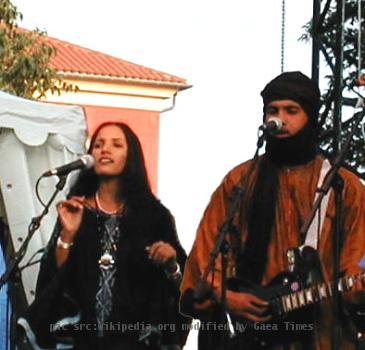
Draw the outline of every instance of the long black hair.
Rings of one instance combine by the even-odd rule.
[[[119,196],[131,206],[142,205],[145,203],[156,199],[152,192],[148,179],[143,152],[140,142],[137,136],[127,124],[120,122],[105,122],[98,126],[91,138],[90,145],[88,151],[89,155],[91,153],[97,136],[100,130],[106,126],[117,126],[122,130],[126,138],[127,144],[127,157],[125,166],[122,172],[119,176],[120,186]],[[98,188],[100,180],[99,176],[95,173],[94,168],[86,169],[81,171],[75,183],[69,192],[69,196],[85,196],[87,197],[95,195]]]

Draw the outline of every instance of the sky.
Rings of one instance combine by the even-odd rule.
[[[262,104],[260,93],[266,83],[281,72],[281,36],[282,0],[257,0],[253,1],[237,0],[105,0],[101,1],[79,0],[50,1],[46,0],[12,0],[24,17],[20,25],[25,28],[46,30],[50,36],[118,57],[139,64],[185,78],[193,87],[178,94],[175,109],[161,115],[159,167],[159,196],[175,217],[180,239],[188,253],[195,237],[195,232],[211,194],[231,168],[253,156],[255,150],[258,127],[262,120]],[[309,76],[311,71],[311,43],[297,41],[304,31],[302,27],[312,18],[312,1],[286,0],[285,19],[285,59],[284,70],[300,70]],[[190,342],[187,350],[194,349],[194,344]]]

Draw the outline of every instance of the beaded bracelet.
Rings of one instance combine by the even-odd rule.
[[[180,265],[177,262],[176,264],[176,270],[172,273],[170,273],[165,270],[165,273],[168,279],[175,279],[179,276],[181,275]]]

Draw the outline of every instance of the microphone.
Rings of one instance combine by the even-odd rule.
[[[262,124],[259,128],[259,130],[261,130],[265,133],[271,134],[275,134],[282,130],[282,126],[283,128],[283,123],[281,119],[277,117],[270,117],[269,119]]]
[[[74,161],[56,168],[48,171],[42,174],[42,177],[47,177],[55,175],[60,176],[66,175],[70,172],[72,171],[86,168],[87,169],[91,168],[94,164],[94,159],[91,155],[87,154],[82,156],[78,159]]]

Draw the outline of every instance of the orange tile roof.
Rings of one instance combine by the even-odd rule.
[[[100,52],[95,51],[70,43],[46,36],[43,40],[48,44],[56,48],[56,54],[50,59],[50,65],[59,72],[65,75],[72,75],[105,79],[115,79],[124,81],[150,83],[154,84],[175,86],[180,89],[191,87],[187,83],[185,79],[123,60]]]

